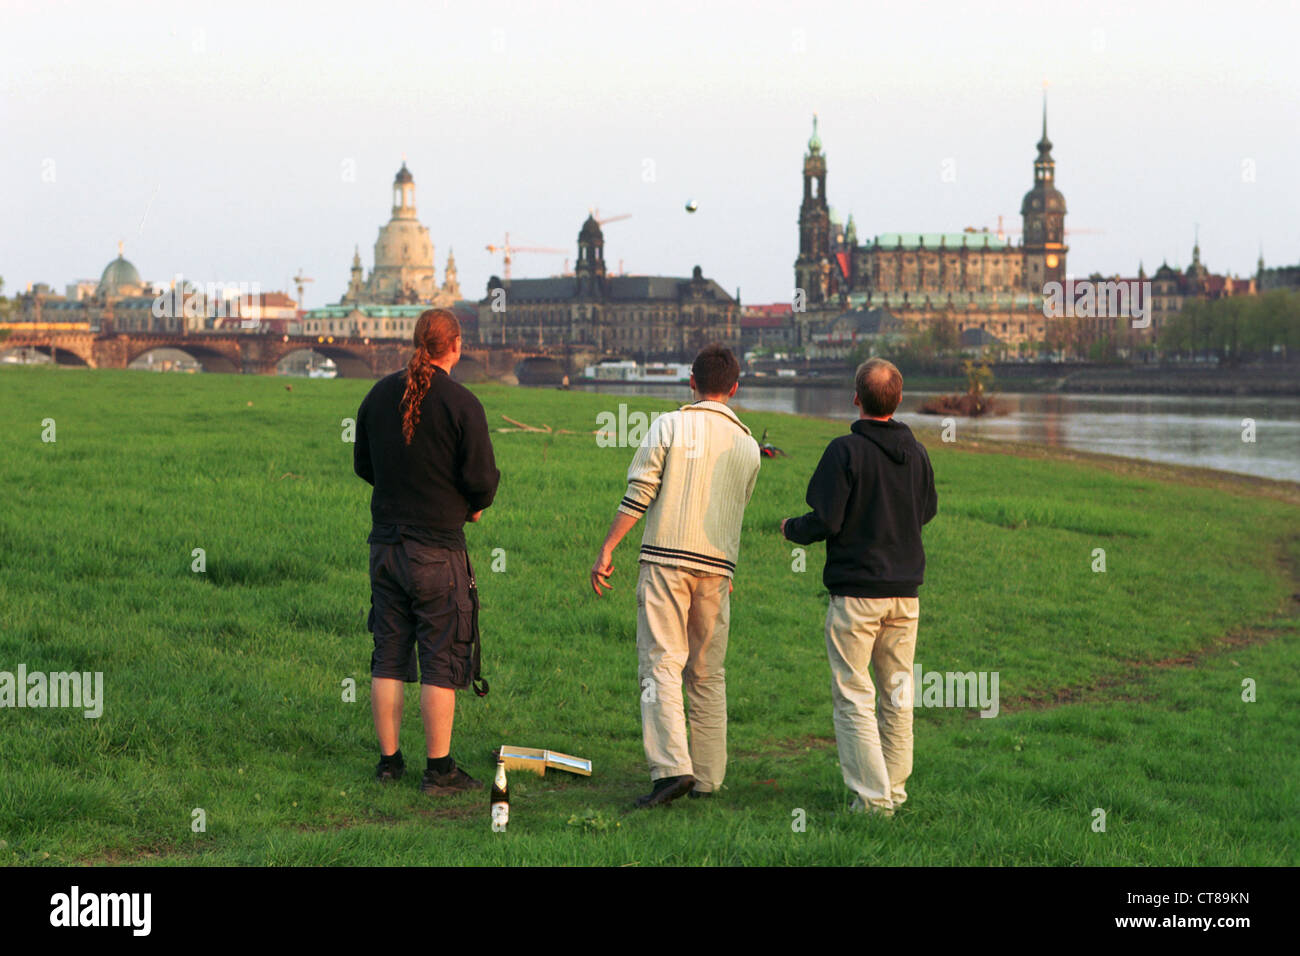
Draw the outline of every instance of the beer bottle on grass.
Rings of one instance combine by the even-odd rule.
[[[508,786],[504,761],[499,758],[490,797],[492,828],[494,832],[505,832],[509,817],[509,805]]]

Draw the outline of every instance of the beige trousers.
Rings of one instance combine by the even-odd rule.
[[[854,796],[852,810],[890,813],[907,799],[905,784],[911,772],[913,756],[913,664],[919,617],[919,598],[858,598],[832,595],[825,624],[837,745],[844,782]],[[871,665],[881,689],[879,701],[867,665]]]
[[[641,561],[637,590],[638,608],[637,642],[644,746],[652,780],[689,774],[696,778],[696,791],[709,792],[719,788],[725,776],[727,719],[724,664],[729,630],[730,578]],[[689,744],[682,692],[683,678],[690,707]]]

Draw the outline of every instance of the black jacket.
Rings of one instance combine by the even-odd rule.
[[[933,472],[927,453],[905,424],[895,421],[856,420],[850,434],[834,439],[827,447],[808,486],[806,500],[813,512],[786,522],[785,535],[789,540],[803,545],[826,539],[827,551],[823,582],[832,595],[860,597],[915,597],[923,580],[925,561],[920,528],[937,514],[937,501]]]
[[[463,548],[463,526],[469,515],[492,504],[500,476],[495,464],[485,412],[477,397],[437,368],[421,407],[421,415],[410,447],[402,437],[400,404],[406,382],[406,370],[390,374],[376,383],[363,401],[357,414],[354,453],[354,472],[375,487],[370,501],[374,528],[393,526],[433,531],[438,539],[459,538]]]

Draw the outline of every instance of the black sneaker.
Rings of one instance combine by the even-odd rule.
[[[672,801],[691,792],[695,784],[695,778],[690,775],[661,778],[655,781],[652,793],[636,798],[635,806],[639,808],[648,808],[667,804]]]
[[[447,773],[438,774],[430,770],[426,770],[421,781],[420,789],[422,793],[437,795],[446,795],[484,789],[484,784],[468,775],[453,762],[452,767]]]
[[[712,798],[714,795],[714,791],[703,791],[692,789],[687,796],[692,799],[697,799]]]
[[[405,768],[404,762],[400,757],[396,760],[383,759],[382,756],[376,768],[376,780],[380,782],[392,782],[398,780],[403,776]]]

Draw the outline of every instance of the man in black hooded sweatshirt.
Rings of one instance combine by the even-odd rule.
[[[912,770],[912,674],[919,615],[918,587],[922,584],[925,561],[920,530],[938,511],[933,471],[926,451],[905,425],[891,418],[901,399],[902,375],[892,363],[876,357],[862,364],[856,372],[854,403],[861,411],[849,434],[835,439],[827,447],[808,486],[806,501],[813,511],[781,522],[782,532],[788,540],[805,545],[825,539],[827,549],[823,580],[831,596],[824,630],[831,669],[834,722],[843,779],[854,796],[852,811],[890,814],[906,800],[905,784]],[[877,723],[877,698],[867,665],[874,665],[876,681],[882,685]]]

